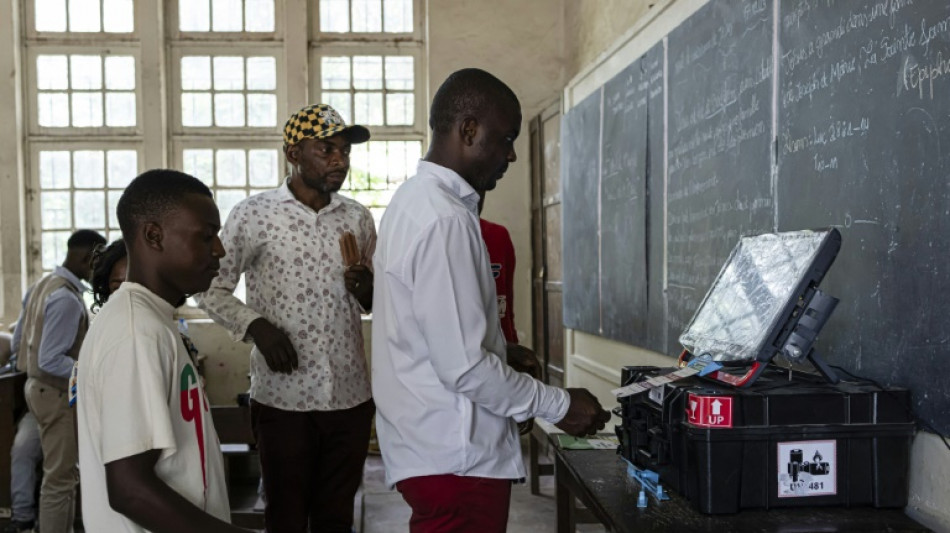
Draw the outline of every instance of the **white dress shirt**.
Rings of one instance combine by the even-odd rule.
[[[251,354],[251,397],[262,404],[289,411],[337,410],[351,408],[368,400],[371,395],[363,342],[360,303],[344,286],[344,265],[338,240],[345,230],[354,234],[361,254],[361,263],[371,269],[376,240],[375,225],[369,210],[355,201],[333,193],[329,204],[317,212],[295,199],[286,182],[278,188],[249,197],[234,207],[221,232],[221,239],[227,254],[220,262],[220,271],[208,291],[196,297],[200,307],[230,332],[234,340],[247,340],[247,328],[256,318],[263,317],[287,334],[297,353],[299,366],[289,375],[271,371],[256,345]],[[242,273],[246,276],[247,304],[232,295]]]
[[[564,418],[570,403],[565,390],[553,387],[511,369],[505,362],[506,344],[501,328],[489,259],[479,228],[476,191],[454,171],[422,160],[415,176],[398,188],[382,219],[374,264],[376,271],[374,299],[372,385],[377,408],[376,428],[389,485],[411,477],[443,474],[520,480],[525,475],[516,423],[537,416],[554,424]]]

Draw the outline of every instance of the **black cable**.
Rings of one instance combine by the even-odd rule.
[[[936,428],[926,421],[914,414],[910,407],[900,402],[902,406],[909,415],[913,419],[919,424],[940,438],[949,451],[950,449],[950,443],[945,435],[941,434]],[[878,382],[870,378],[858,376],[850,372],[839,366],[831,365],[831,367],[860,382],[870,383],[886,394],[893,395],[891,396],[897,398],[893,393]]]

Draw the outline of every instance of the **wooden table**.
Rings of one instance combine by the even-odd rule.
[[[733,515],[704,515],[695,510],[687,500],[671,491],[669,501],[658,502],[648,494],[648,508],[637,508],[637,498],[640,488],[639,483],[628,476],[625,462],[612,450],[563,450],[556,447],[556,437],[551,441],[555,446],[555,468],[558,533],[574,532],[577,515],[574,503],[575,497],[583,503],[592,515],[612,532],[712,532],[716,533],[735,532],[910,532],[931,531],[907,516],[899,509],[852,508],[840,507],[801,507],[766,510],[745,510]]]

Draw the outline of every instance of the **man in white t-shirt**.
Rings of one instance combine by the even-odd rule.
[[[196,370],[183,343],[172,313],[188,295],[207,289],[225,252],[217,234],[220,228],[219,215],[210,190],[196,178],[173,170],[151,170],[132,180],[119,201],[116,211],[129,254],[128,278],[101,309],[87,334],[80,353],[77,406],[83,515],[86,531],[116,533],[130,532],[227,533],[247,531],[230,525],[230,513],[222,457],[208,402]]]

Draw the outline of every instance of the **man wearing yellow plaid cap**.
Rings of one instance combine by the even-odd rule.
[[[337,194],[348,173],[351,144],[366,142],[371,137],[365,126],[346,125],[342,117],[328,105],[316,103],[291,115],[284,128],[284,153],[291,172],[279,188],[252,196],[235,206],[220,233],[227,255],[221,260],[220,273],[207,292],[198,298],[200,305],[236,339],[254,343],[251,358],[251,383],[252,415],[261,462],[266,503],[265,518],[268,532],[351,532],[354,497],[361,480],[374,410],[362,340],[360,315],[371,310],[373,289],[372,257],[377,243],[374,222],[369,210],[353,200]],[[247,289],[246,304],[232,294],[243,273]],[[342,242],[347,242],[347,260],[341,255]]]

